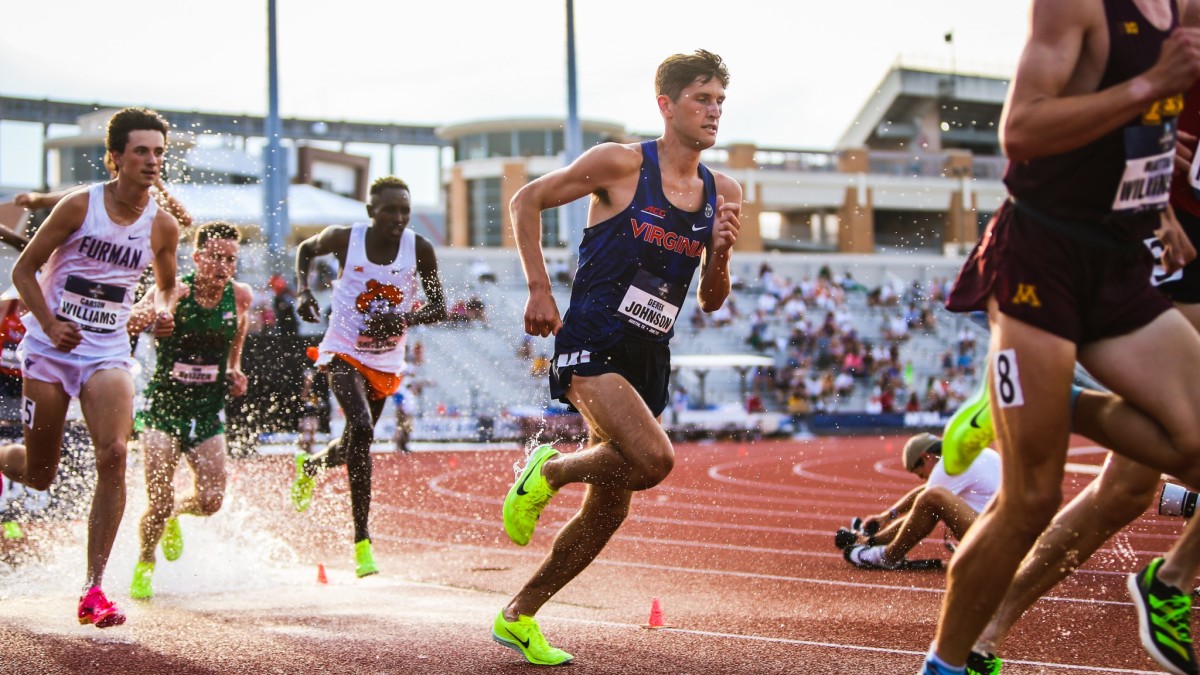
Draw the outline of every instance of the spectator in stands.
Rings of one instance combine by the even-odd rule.
[[[272,275],[269,281],[269,285],[273,293],[273,298],[271,304],[274,320],[273,328],[275,333],[281,335],[298,335],[298,321],[292,301],[292,292],[286,280],[281,275]]]
[[[525,333],[520,339],[516,351],[516,355],[520,360],[531,361],[533,357],[533,337]]]

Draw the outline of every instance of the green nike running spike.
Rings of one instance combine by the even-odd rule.
[[[304,470],[305,462],[311,457],[307,453],[301,452],[295,456],[294,461],[296,476],[290,490],[291,501],[296,512],[305,512],[311,504],[315,481],[313,477],[307,475]]]
[[[183,541],[181,528],[179,522],[178,517],[172,517],[167,520],[163,532],[162,537],[160,542],[164,557],[167,561],[175,561],[179,559],[183,551]]]
[[[380,573],[379,569],[373,556],[373,552],[371,542],[368,538],[355,543],[356,575],[359,578]]]
[[[138,562],[135,566],[133,577],[130,589],[130,597],[134,599],[143,600],[151,598],[153,594],[152,585],[152,578],[155,567],[155,563],[150,563]]]
[[[1000,675],[1002,668],[1002,660],[994,654],[990,653],[983,653],[972,650],[968,657],[966,668],[965,675]]]
[[[1139,623],[1139,637],[1144,648],[1155,661],[1169,672],[1179,675],[1196,675],[1198,670],[1190,632],[1190,613],[1192,602],[1191,595],[1158,579],[1157,572],[1165,560],[1160,557],[1153,560],[1139,572],[1128,575],[1127,585],[1137,611]]]
[[[18,540],[24,537],[23,531],[20,525],[17,521],[5,521],[3,524],[3,538],[9,540]]]
[[[557,491],[550,487],[541,470],[546,461],[560,454],[550,445],[541,445],[531,453],[524,468],[506,496],[502,513],[505,530],[511,540],[518,545],[525,547],[529,542],[541,513],[544,508]]]
[[[959,475],[968,468],[983,449],[994,441],[995,433],[990,411],[990,394],[985,377],[977,391],[962,404],[947,423],[943,431],[942,444],[942,463],[947,475]]]
[[[574,657],[565,651],[550,646],[544,637],[537,622],[532,617],[520,615],[515,623],[505,620],[503,609],[496,617],[493,627],[493,638],[497,643],[521,653],[528,662],[538,665],[563,665],[572,661]]]

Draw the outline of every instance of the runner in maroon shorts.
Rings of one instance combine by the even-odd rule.
[[[991,323],[989,378],[992,415],[1004,460],[1002,488],[967,536],[951,564],[938,629],[923,673],[961,673],[973,644],[1003,598],[1018,566],[1059,507],[1070,422],[1070,399],[1075,359],[1126,402],[1115,407],[1146,422],[1146,410],[1171,442],[1133,446],[1130,458],[1200,487],[1200,431],[1194,422],[1200,410],[1200,338],[1184,317],[1149,285],[1153,261],[1142,241],[1158,229],[1167,204],[1175,157],[1176,119],[1183,106],[1183,93],[1200,74],[1200,29],[1179,26],[1179,7],[1169,0],[1105,0],[1101,3],[1068,3],[1034,0],[1031,31],[1003,112],[1002,143],[1010,164],[1005,180],[1011,196],[995,216],[961,272],[947,305],[954,311],[988,310]]]

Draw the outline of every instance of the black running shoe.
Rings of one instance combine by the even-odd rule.
[[[857,535],[853,532],[845,528],[839,528],[835,535],[835,546],[839,549],[845,550],[847,548],[857,543],[858,539]]]
[[[1157,578],[1157,571],[1165,560],[1160,557],[1154,559],[1142,570],[1128,576],[1127,585],[1138,614],[1140,641],[1149,654],[1160,666],[1177,675],[1198,675],[1196,660],[1190,635],[1190,613],[1192,597],[1179,589],[1162,582]]]

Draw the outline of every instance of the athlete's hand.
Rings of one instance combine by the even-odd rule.
[[[229,386],[229,392],[232,397],[240,397],[244,395],[248,388],[248,377],[239,369],[227,369],[226,373]]]
[[[740,217],[741,203],[725,203],[723,195],[717,195],[717,214],[712,233],[710,249],[714,255],[728,254],[732,250],[740,229]]]
[[[1187,181],[1191,166],[1193,161],[1198,140],[1196,136],[1185,131],[1178,129],[1176,151],[1174,158],[1174,180]]]
[[[1180,94],[1189,88],[1196,79],[1200,77],[1200,28],[1179,26],[1175,29],[1163,43],[1158,60],[1145,76],[1160,87],[1154,91],[1160,97]]]
[[[1197,257],[1197,251],[1175,216],[1173,208],[1168,207],[1162,214],[1160,227],[1156,234],[1163,246],[1160,262],[1166,274],[1170,275],[1181,269]]]
[[[301,289],[299,297],[300,302],[297,308],[297,312],[301,319],[310,323],[316,323],[320,321],[320,308],[310,288]]]
[[[47,336],[56,349],[63,352],[71,352],[82,340],[81,328],[73,322],[54,319],[44,328]]]
[[[154,319],[153,330],[155,338],[168,337],[173,333],[174,327],[174,319],[173,314],[166,312],[159,312]]]
[[[387,312],[369,316],[366,321],[366,327],[362,334],[374,338],[386,338],[399,336],[404,334],[407,328],[407,323],[404,315]]]
[[[556,335],[562,327],[562,323],[557,305],[552,293],[548,290],[540,291],[531,290],[526,305],[524,317],[525,329],[528,334],[540,337],[546,337],[551,334]]]
[[[40,195],[40,193],[32,192],[23,192],[14,196],[13,201],[14,205],[24,208],[32,210],[34,202]]]

